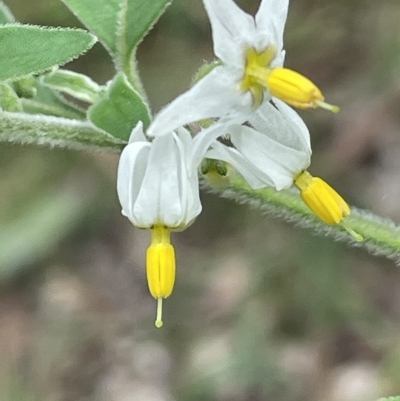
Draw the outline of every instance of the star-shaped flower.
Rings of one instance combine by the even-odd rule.
[[[233,146],[228,146],[218,141],[212,142],[212,149],[206,153],[206,157],[223,160],[234,166],[243,176],[252,188],[256,189],[268,186],[274,187],[279,190],[293,186],[294,177],[304,170],[310,165],[311,153],[310,137],[308,129],[301,118],[294,110],[278,99],[273,99],[274,105],[270,103],[265,103],[254,113],[249,116],[247,125],[233,124],[228,127],[226,132]]]
[[[231,142],[231,146],[218,141],[213,142],[212,149],[206,153],[206,157],[227,162],[234,167],[246,180],[252,188],[256,189],[268,186],[281,190],[294,185],[300,190],[301,197],[310,209],[324,222],[329,225],[340,224],[358,241],[363,240],[360,236],[343,224],[343,219],[350,214],[350,208],[341,196],[323,180],[317,177],[313,177],[307,170],[311,161],[311,149],[309,132],[303,121],[295,111],[278,99],[273,99],[273,104],[265,103],[254,113],[248,117],[248,125],[234,124],[224,128]]]
[[[283,31],[286,20],[289,0],[262,0],[255,18],[245,13],[231,0],[203,0],[206,9],[211,22],[215,54],[222,61],[188,91],[177,98],[159,113],[155,122],[149,127],[148,135],[153,136],[162,135],[180,126],[200,120],[240,114],[247,115],[255,110],[264,101],[268,101],[275,96],[296,107],[305,108],[324,107],[337,112],[337,107],[326,104],[320,90],[309,80],[298,73],[283,67],[285,52],[283,48]]]

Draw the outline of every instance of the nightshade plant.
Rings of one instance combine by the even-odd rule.
[[[232,0],[203,0],[212,24],[215,54],[221,61],[202,68],[196,84],[153,118],[136,64],[136,48],[169,4],[170,0],[62,0],[88,29],[49,28],[18,24],[4,4],[0,2],[0,49],[3,55],[0,76],[0,141],[18,144],[32,144],[81,150],[122,153],[118,174],[118,191],[123,213],[137,227],[151,229],[152,239],[147,254],[147,273],[150,292],[158,300],[156,327],[162,326],[162,300],[171,294],[175,278],[175,252],[170,242],[170,230],[184,230],[201,212],[198,183],[199,169],[205,177],[202,181],[208,190],[309,228],[316,232],[398,261],[400,257],[400,231],[394,224],[368,212],[350,208],[340,195],[321,179],[312,177],[306,170],[310,163],[311,151],[309,132],[300,117],[288,105],[306,109],[320,107],[336,112],[338,108],[325,103],[321,91],[309,80],[298,73],[284,68],[283,32],[289,0],[262,0],[255,19],[239,9]],[[116,75],[104,86],[98,85],[88,77],[58,67],[88,51],[97,39],[107,49],[115,65]],[[214,186],[207,176],[223,176],[229,183],[223,187]],[[90,106],[84,108],[65,96],[85,102]]]

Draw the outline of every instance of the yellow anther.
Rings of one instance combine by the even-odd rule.
[[[324,98],[320,90],[312,81],[300,74],[292,70],[284,68],[274,68],[269,75],[266,83],[269,90],[272,95],[297,108],[305,109],[321,107],[336,113],[339,111],[339,107],[325,103]]]
[[[157,301],[157,316],[155,324],[158,328],[162,326],[162,299],[168,297],[172,292],[174,286],[176,269],[175,256],[175,252],[173,247],[170,243],[170,230],[163,226],[155,226],[152,230],[152,237],[151,244],[147,251],[147,274],[148,286],[151,294]]]
[[[307,205],[321,220],[330,225],[339,224],[343,219],[345,217],[350,214],[350,209],[348,205],[340,195],[322,179],[316,177],[312,177],[306,170],[295,179],[294,183],[300,190],[301,196],[303,200]]]
[[[261,103],[263,99],[265,89],[268,89],[272,96],[274,96],[295,107],[303,109],[315,108],[320,107],[331,111],[335,113],[339,111],[339,107],[324,102],[324,97],[318,87],[312,81],[300,74],[292,70],[284,68],[271,68],[270,65],[276,54],[276,49],[273,47],[268,47],[264,52],[258,52],[252,48],[246,53],[246,64],[245,73],[240,83],[240,89],[245,92],[249,91],[252,94],[254,106],[258,107]]]

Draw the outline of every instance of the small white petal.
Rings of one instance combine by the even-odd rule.
[[[215,54],[226,64],[244,70],[245,56],[246,50],[250,47],[255,35],[255,23],[253,18],[244,12],[231,0],[203,0],[206,9],[212,26],[214,49]]]
[[[199,191],[198,174],[197,170],[189,174],[187,178],[189,183],[187,197],[188,197],[187,204],[187,210],[184,225],[188,225],[201,213],[202,207],[199,195]]]
[[[129,140],[128,144],[135,142],[143,141],[146,142],[147,140],[144,134],[143,129],[143,125],[142,121],[139,121],[136,126],[132,129]]]
[[[258,44],[261,46],[267,46],[272,43],[276,47],[278,54],[283,50],[283,34],[288,12],[289,0],[262,0],[258,11],[256,15],[256,24],[257,36],[261,43]],[[284,56],[282,57],[282,64]]]
[[[150,126],[147,131],[147,135],[152,137],[164,135],[186,124],[204,119],[219,117],[228,113],[249,111],[251,107],[251,95],[240,92],[236,78],[226,70],[222,65],[214,69],[206,76],[188,91],[178,97],[159,112]]]
[[[141,188],[134,206],[134,215],[140,216],[141,222],[144,226],[156,224],[162,224],[169,227],[180,225],[182,214],[182,209],[179,184],[178,171],[178,162],[177,151],[173,135],[169,134],[155,139],[152,143],[145,174]]]
[[[281,100],[277,98],[272,98],[273,101],[279,110],[283,114],[291,120],[297,128],[299,132],[298,131],[298,136],[301,137],[305,145],[305,151],[309,151],[311,153],[310,133],[304,121],[294,109]]]
[[[218,142],[213,143],[213,148],[206,153],[206,157],[212,159],[221,160],[226,162],[233,166],[244,178],[253,189],[258,189],[266,186],[267,185],[272,186],[274,185],[272,181],[269,177],[264,174],[246,158],[240,153],[235,149],[224,145]]]
[[[269,177],[276,189],[280,190],[291,185],[295,176],[306,168],[310,163],[310,155],[306,152],[296,150],[270,138],[266,135],[246,126],[236,126],[230,128],[231,140],[236,149],[265,175]],[[267,186],[271,184],[266,182]]]
[[[134,205],[143,181],[146,169],[150,148],[150,144],[146,142],[136,142],[126,146],[122,152],[119,162],[117,180],[117,192],[122,208],[122,214],[129,218],[134,225],[139,225],[134,213]]]
[[[282,68],[284,64],[286,53],[285,49],[281,51],[278,51],[275,57],[271,62],[270,67],[271,69],[278,68]]]
[[[252,126],[258,131],[266,135],[270,138],[286,146],[311,155],[309,132],[302,119],[298,116],[296,112],[280,100],[273,98],[273,102],[278,106],[274,107],[271,103],[265,103],[254,113],[250,116],[249,121]]]
[[[178,173],[181,180],[181,194],[182,207],[184,214],[182,217],[181,225],[185,227],[190,224],[200,213],[202,209],[199,194],[198,174],[197,167],[190,163],[190,152],[193,142],[193,140],[189,132],[185,128],[180,128],[174,136],[175,136],[176,143],[179,154],[180,168]]]
[[[215,140],[218,137],[229,133],[229,126],[236,124],[240,124],[247,120],[246,118],[239,115],[232,118],[227,117],[221,118],[219,121],[208,128],[203,130],[195,136],[190,150],[189,159],[188,165],[190,170],[197,169],[205,155],[208,149]]]
[[[175,131],[178,138],[178,143],[179,141],[183,144],[185,157],[186,158],[190,148],[192,144],[192,137],[189,131],[186,129],[182,127],[175,130]]]

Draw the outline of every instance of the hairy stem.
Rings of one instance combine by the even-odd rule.
[[[8,142],[12,143],[42,145],[53,147],[60,147],[80,150],[99,151],[120,152],[126,143],[125,141],[114,137],[107,132],[97,129],[92,123],[50,116],[40,115],[33,115],[21,113],[0,112],[0,142]]]
[[[340,225],[327,225],[317,218],[304,203],[296,190],[277,191],[271,188],[256,190],[251,189],[244,180],[236,177],[232,179],[229,185],[223,188],[213,187],[206,183],[205,188],[225,198],[232,199],[240,203],[249,205],[266,213],[294,223],[299,226],[314,229],[317,233],[354,246],[364,248],[373,254],[381,255],[400,263],[400,227],[396,226],[392,221],[375,215],[369,211],[351,208],[351,214],[344,219],[344,225],[363,237],[363,241],[358,242]]]

